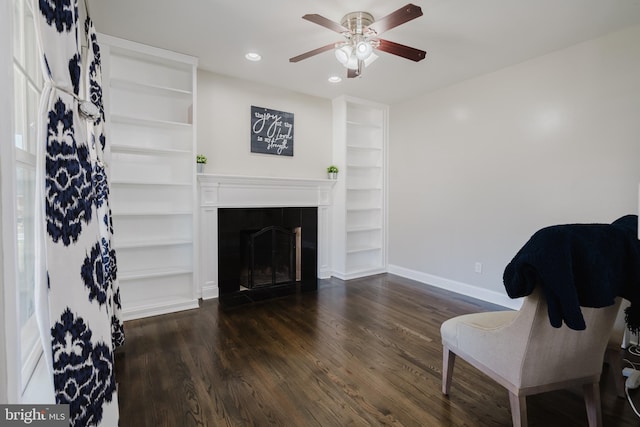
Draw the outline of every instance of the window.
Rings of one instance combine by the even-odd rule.
[[[15,196],[17,267],[18,316],[20,329],[20,351],[22,366],[22,390],[26,386],[42,352],[34,313],[35,233],[35,221],[36,130],[39,101],[43,83],[30,0],[13,0],[13,48],[14,102],[15,181]]]

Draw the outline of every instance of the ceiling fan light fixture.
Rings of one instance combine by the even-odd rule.
[[[354,54],[352,54],[349,58],[347,63],[345,64],[346,68],[354,70],[357,70],[358,68],[358,63],[359,61],[356,55]]]
[[[364,64],[366,68],[368,66],[376,60],[379,56],[372,52],[372,53],[368,58],[364,60]]]
[[[355,49],[357,58],[361,60],[365,60],[369,58],[373,52],[373,48],[370,42],[368,41],[361,41],[359,42],[358,42]]]
[[[337,59],[342,65],[347,66],[348,63],[350,59],[352,52],[352,47],[349,45],[345,45],[341,47],[336,49],[335,50],[335,55]]]

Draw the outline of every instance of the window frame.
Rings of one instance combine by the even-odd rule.
[[[17,227],[19,218],[18,209],[18,168],[24,169],[27,180],[34,179],[30,192],[35,193],[36,156],[35,151],[36,141],[30,134],[35,135],[36,129],[29,130],[26,122],[21,129],[16,128],[16,119],[37,120],[39,100],[43,85],[37,51],[35,28],[23,25],[33,11],[31,2],[27,0],[11,0],[3,3],[6,7],[0,22],[3,32],[2,52],[9,52],[3,58],[1,64],[8,77],[1,79],[2,92],[9,94],[1,103],[0,112],[4,112],[0,138],[9,142],[0,144],[1,163],[0,172],[2,211],[0,218],[2,229],[2,291],[4,310],[4,340],[0,339],[0,348],[6,356],[6,370],[6,402],[18,403],[24,399],[31,380],[43,353],[35,312],[21,325],[20,308],[19,237]],[[17,133],[23,134],[27,146],[23,149],[16,146]],[[35,226],[21,238],[35,238]],[[35,197],[28,205],[34,209],[30,216],[35,220]],[[35,244],[30,259],[35,261]],[[33,34],[25,34],[30,28]],[[15,47],[21,50],[16,54]],[[35,299],[34,291],[30,295]],[[31,277],[35,277],[33,270]],[[32,44],[29,48],[26,43]]]
[[[14,164],[13,98],[13,1],[2,2],[0,17],[0,51],[10,53],[6,55],[0,55],[0,92],[10,95],[0,98],[0,200],[2,204],[0,215],[0,265],[2,272],[0,276],[0,299],[2,303],[4,328],[0,334],[0,346],[5,362],[0,368],[0,377],[3,387],[0,393],[0,402],[17,403],[20,397],[19,358],[19,347],[18,326],[16,278],[16,244],[15,189]]]

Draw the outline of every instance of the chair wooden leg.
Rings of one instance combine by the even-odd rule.
[[[443,358],[442,381],[442,393],[447,396],[449,393],[452,378],[456,355],[447,347],[443,345]]]
[[[607,363],[612,376],[613,376],[614,382],[618,397],[625,398],[626,396],[625,391],[624,378],[622,375],[622,357],[621,352],[619,348],[607,348],[605,355],[605,362]]]
[[[509,397],[511,409],[512,418],[512,422],[514,427],[527,427],[528,424],[527,419],[527,415],[526,396],[519,396],[509,391]]]
[[[596,383],[587,384],[583,386],[585,403],[587,412],[588,424],[589,427],[602,427],[602,420],[601,405],[599,383],[595,382]]]

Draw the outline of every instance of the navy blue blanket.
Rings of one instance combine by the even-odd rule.
[[[640,243],[637,232],[638,215],[627,215],[609,224],[572,224],[547,227],[537,231],[515,256],[505,269],[503,279],[506,292],[512,299],[529,295],[538,283],[542,287],[548,306],[548,316],[553,327],[561,327],[563,320],[570,329],[583,330],[586,326],[579,306],[602,307],[613,304],[616,297],[620,296],[630,301],[631,305],[626,312],[627,325],[631,331],[640,331]]]

